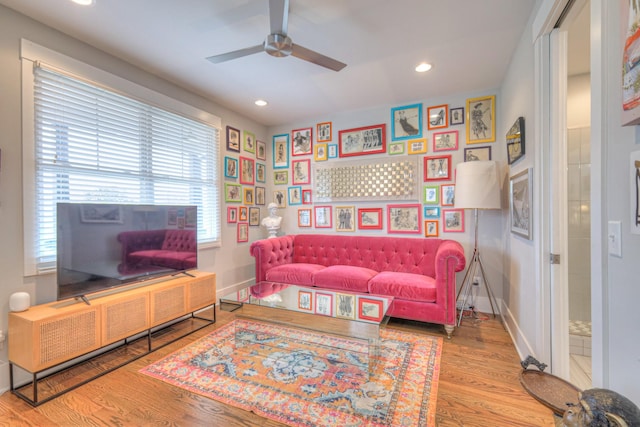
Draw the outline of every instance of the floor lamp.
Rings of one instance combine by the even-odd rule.
[[[455,198],[454,202],[455,208],[468,209],[474,209],[475,240],[473,254],[471,258],[460,289],[455,300],[459,301],[462,295],[462,305],[456,326],[460,326],[464,310],[471,292],[474,278],[479,267],[481,276],[488,295],[494,318],[496,314],[495,309],[497,305],[495,297],[490,287],[480,255],[478,243],[478,226],[479,220],[478,209],[501,209],[500,183],[497,163],[493,161],[470,161],[457,164],[456,171]]]

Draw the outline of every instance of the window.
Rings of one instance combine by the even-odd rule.
[[[163,109],[54,68],[37,64],[33,69],[33,123],[34,211],[31,235],[34,242],[25,242],[30,249],[34,273],[55,269],[56,251],[56,202],[133,203],[156,204],[193,204],[198,206],[198,239],[201,244],[220,244],[219,191],[219,129],[213,125]]]

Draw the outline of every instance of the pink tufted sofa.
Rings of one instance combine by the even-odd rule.
[[[395,297],[388,314],[393,317],[443,324],[449,337],[453,331],[456,318],[456,272],[463,270],[466,262],[463,249],[459,243],[451,240],[385,237],[370,237],[331,235],[307,235],[301,234],[284,236],[256,241],[251,244],[250,253],[255,257],[256,269],[256,282],[266,281],[319,287],[329,289],[362,292]]]
[[[121,263],[118,270],[122,273],[135,272],[150,266],[163,267],[179,270],[185,270],[197,267],[197,239],[195,230],[175,229],[161,229],[159,230],[129,231],[119,233],[117,238],[121,245]]]

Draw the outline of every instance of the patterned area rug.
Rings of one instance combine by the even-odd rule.
[[[389,329],[383,330],[381,350],[370,376],[366,355],[360,342],[271,324],[242,320],[236,320],[155,363],[143,368],[141,372],[176,386],[255,413],[291,426],[435,426],[435,413],[442,339]]]

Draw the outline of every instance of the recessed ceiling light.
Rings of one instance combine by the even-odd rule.
[[[75,3],[79,5],[86,6],[92,5],[94,2],[94,0],[71,0]]]
[[[429,71],[432,67],[432,65],[424,62],[415,67],[415,71],[418,72],[424,72]]]
[[[259,99],[255,101],[255,105],[260,106],[264,106],[268,105],[268,102],[264,100],[260,99]]]

